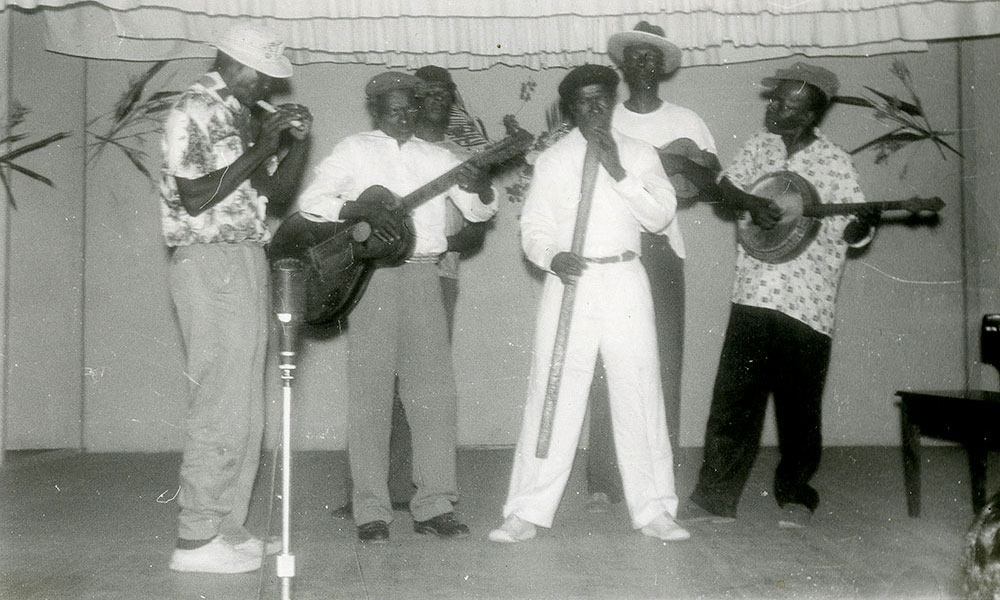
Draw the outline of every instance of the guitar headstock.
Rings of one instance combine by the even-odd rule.
[[[534,136],[526,130],[518,128],[519,129],[507,129],[513,132],[502,140],[483,149],[472,159],[480,166],[485,166],[505,161],[519,154],[526,152],[531,146],[534,140]]]
[[[913,197],[902,202],[904,209],[914,214],[922,212],[939,212],[945,205],[944,201],[940,198],[935,196],[927,198]]]

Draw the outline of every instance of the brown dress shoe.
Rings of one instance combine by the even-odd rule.
[[[414,531],[423,534],[433,534],[443,538],[449,538],[463,536],[469,534],[469,528],[457,520],[453,512],[449,512],[434,517],[425,521],[414,521]]]
[[[376,543],[383,542],[387,542],[389,538],[389,526],[385,521],[378,520],[366,523],[357,527],[359,541],[364,542],[372,542]]]

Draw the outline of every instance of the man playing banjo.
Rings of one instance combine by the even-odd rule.
[[[680,520],[732,521],[758,449],[769,394],[773,395],[780,455],[773,485],[774,498],[783,510],[779,527],[805,526],[819,502],[818,492],[808,484],[819,465],[821,450],[821,402],[831,348],[836,297],[848,246],[863,246],[871,240],[880,212],[871,209],[858,211],[861,217],[833,216],[820,220],[814,239],[796,255],[773,261],[759,259],[741,245],[738,249],[731,312],[720,359],[706,431],[704,456],[697,484],[688,504],[683,505]],[[817,127],[838,88],[837,75],[821,67],[798,63],[761,81],[768,90],[764,131],[753,136],[739,151],[720,179],[716,194],[726,205],[748,206],[761,201],[757,192],[774,181],[803,196],[812,194],[822,204],[864,203],[864,197],[849,155],[829,140]]]

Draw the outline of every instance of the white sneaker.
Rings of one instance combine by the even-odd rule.
[[[514,543],[524,541],[535,537],[537,531],[535,525],[522,519],[515,515],[510,515],[505,520],[501,527],[490,532],[488,538],[491,541],[503,543]]]
[[[226,543],[218,536],[207,544],[191,550],[181,549],[175,549],[168,566],[171,570],[183,572],[226,573],[243,573],[258,570],[262,564],[262,558],[260,554],[255,555],[237,550],[235,546]]]
[[[235,550],[257,556],[266,555],[273,555],[279,553],[282,548],[282,541],[280,537],[274,536],[269,536],[265,539],[252,537],[238,544],[231,544]]]
[[[665,513],[664,513],[645,526],[641,528],[641,533],[647,536],[654,537],[666,541],[678,541],[690,539],[690,533],[678,524],[675,520]]]

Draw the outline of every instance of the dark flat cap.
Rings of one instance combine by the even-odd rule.
[[[567,101],[573,98],[576,92],[581,88],[588,85],[597,84],[605,85],[610,91],[615,92],[619,82],[619,78],[616,72],[610,67],[592,64],[586,64],[575,68],[560,82],[558,89],[559,94],[562,99]]]
[[[437,82],[455,86],[449,71],[441,67],[433,65],[428,65],[417,69],[413,75],[425,82]]]

